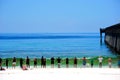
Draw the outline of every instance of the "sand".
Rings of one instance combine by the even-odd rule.
[[[0,71],[0,80],[120,80],[120,68],[59,68],[61,69],[55,68],[45,68],[47,69],[39,68],[34,69],[36,68],[32,69],[30,69],[26,71],[20,70],[22,69],[8,69],[5,71]]]

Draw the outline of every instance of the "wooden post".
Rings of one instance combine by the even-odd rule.
[[[102,46],[102,29],[100,27],[100,43]]]

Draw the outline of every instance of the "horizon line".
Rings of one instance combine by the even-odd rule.
[[[0,33],[1,34],[76,34],[89,33],[100,33],[98,32],[46,32],[40,33],[36,33],[32,32],[34,33]]]

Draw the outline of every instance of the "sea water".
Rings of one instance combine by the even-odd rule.
[[[24,57],[29,56],[31,58],[41,58],[39,57],[43,56],[47,58],[54,57],[64,57],[62,58],[69,57],[88,57],[105,56],[116,56],[116,54],[114,54],[105,44],[103,39],[103,42],[101,46],[100,41],[100,37],[99,33],[52,33],[32,34],[15,34],[11,33],[13,34],[0,34],[0,57],[5,58],[9,58],[16,57],[21,58],[19,57],[26,58]]]

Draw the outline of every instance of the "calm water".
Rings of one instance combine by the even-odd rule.
[[[103,45],[101,46],[100,44],[99,33],[86,33],[72,34],[55,33],[57,34],[53,33],[55,34],[0,34],[0,57],[4,58],[9,57],[14,57],[12,56],[19,57],[24,57],[28,56],[32,58],[35,57],[39,57],[44,56],[48,58],[52,57],[52,56],[56,57],[60,56],[61,57],[84,57],[82,56],[90,57],[101,56],[99,55],[106,56],[117,56],[111,52],[106,46],[103,41]]]

